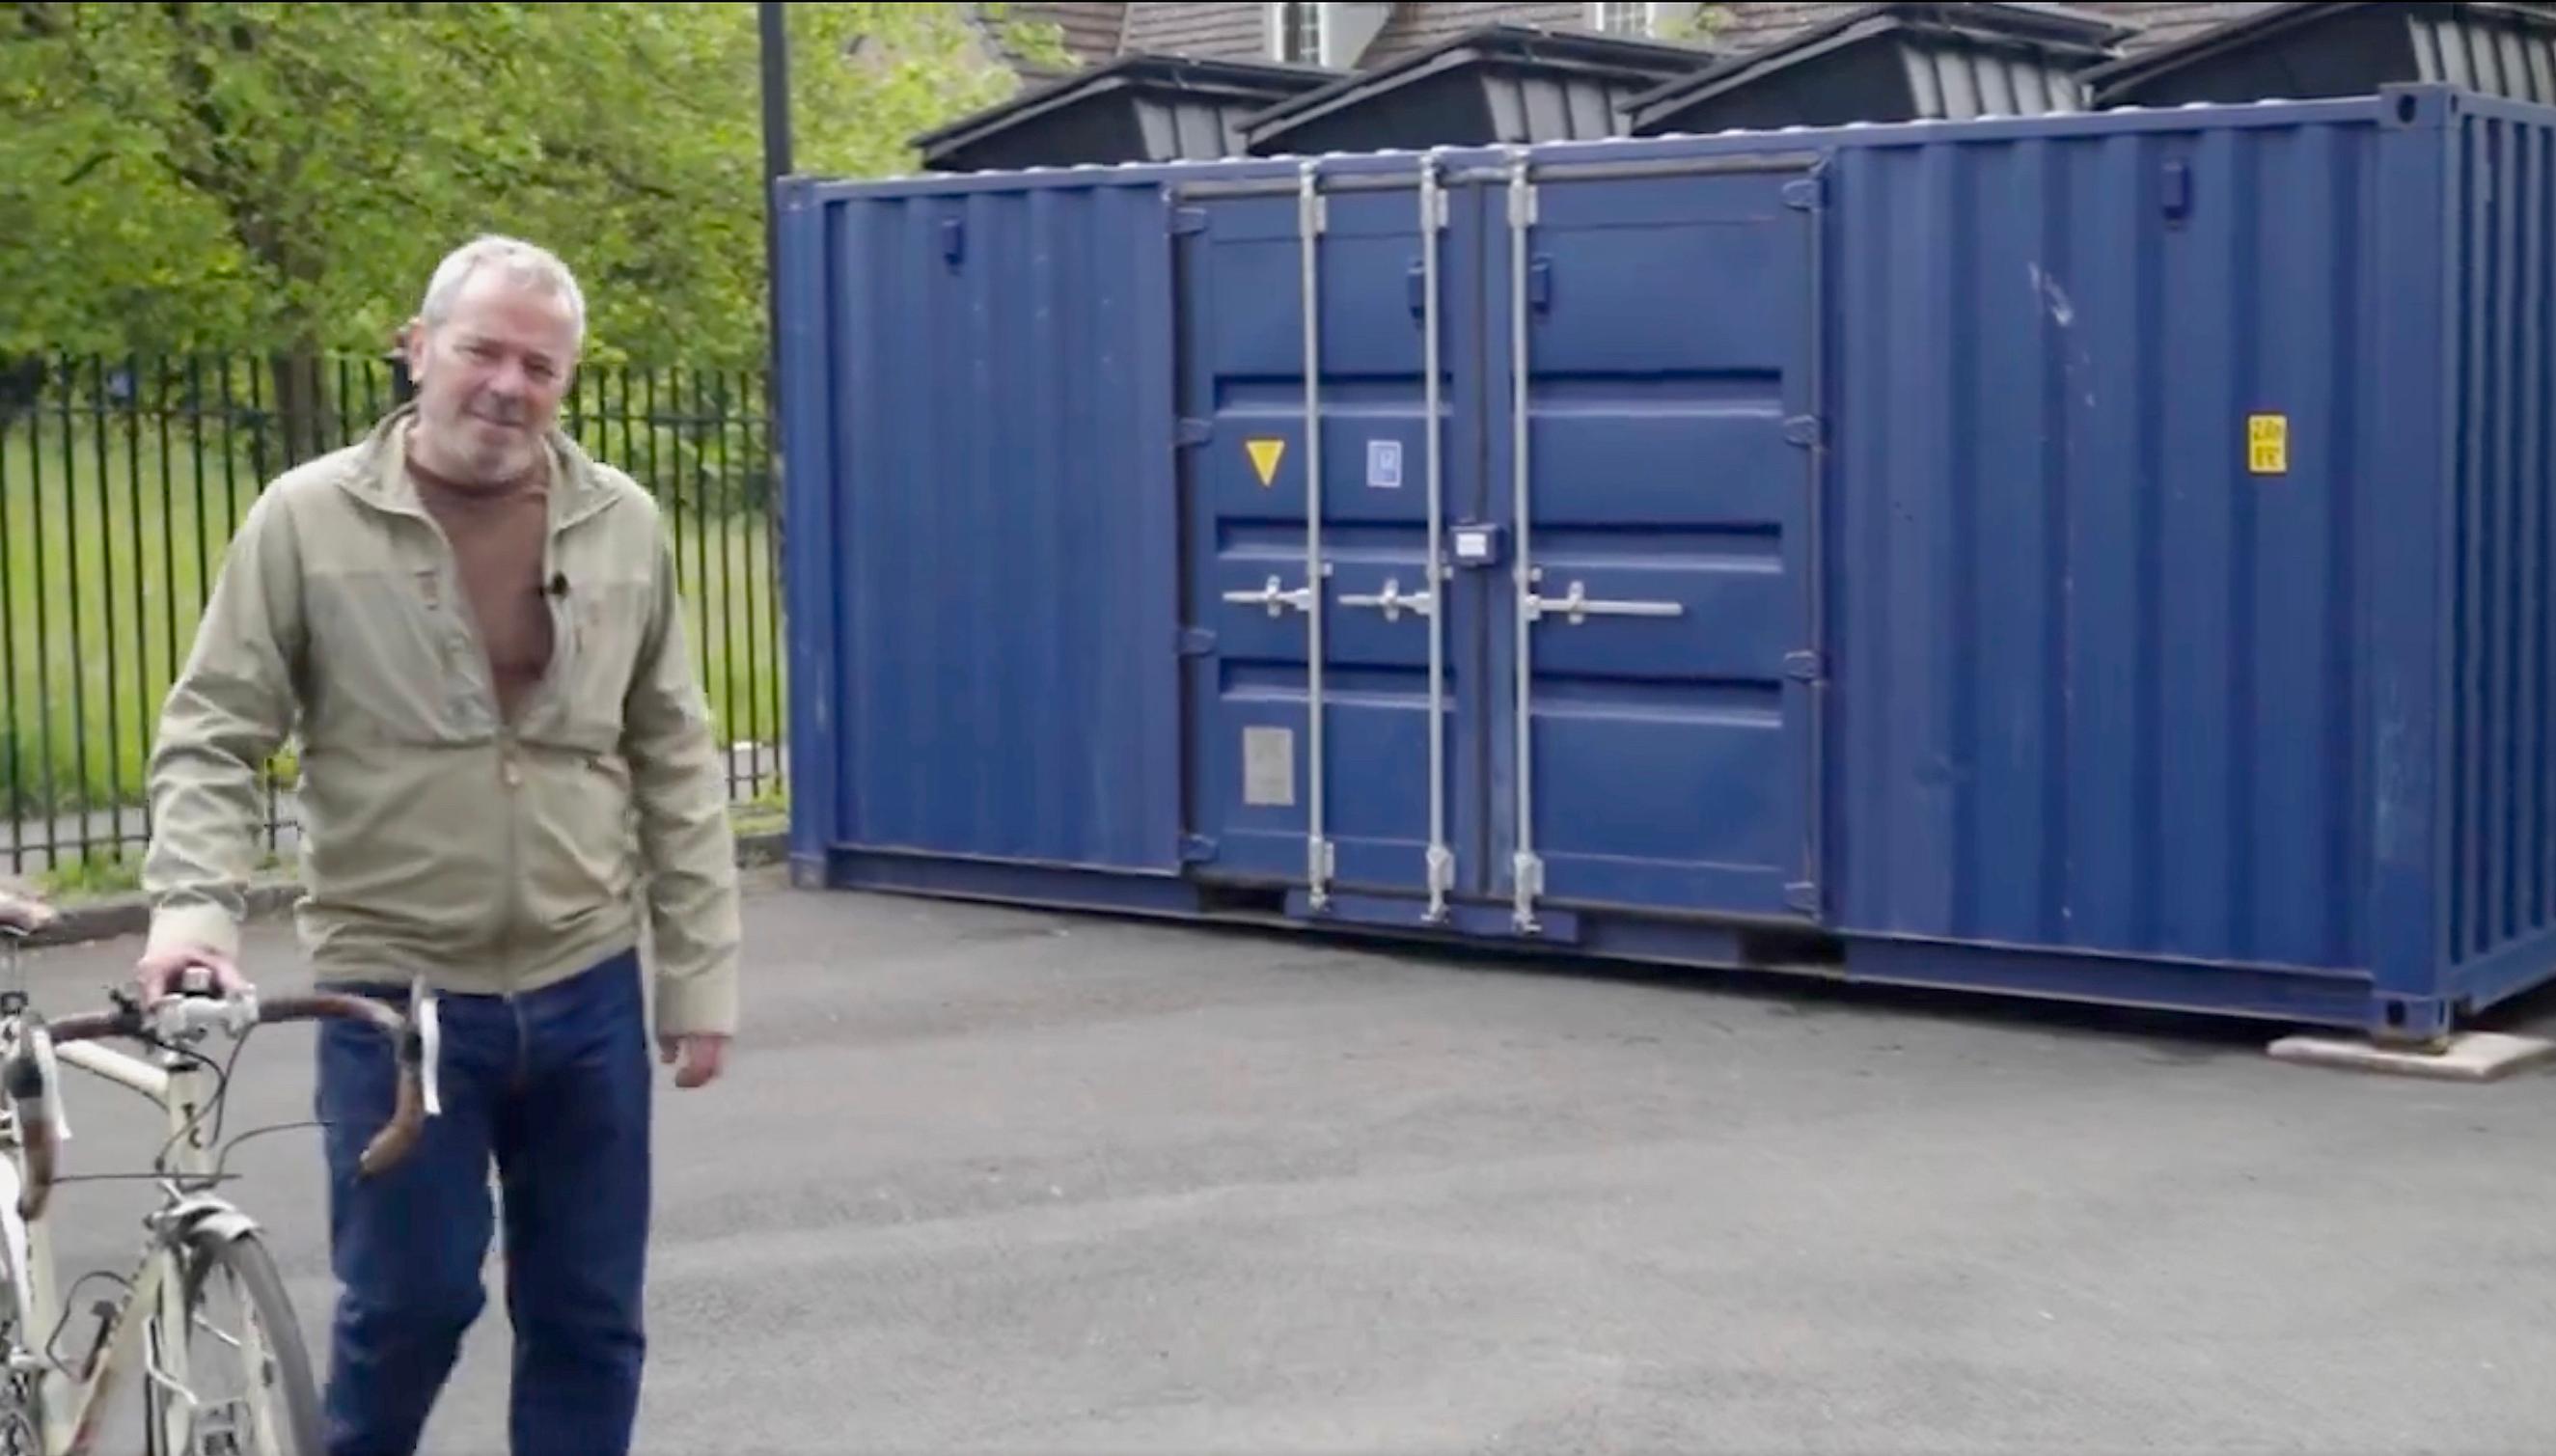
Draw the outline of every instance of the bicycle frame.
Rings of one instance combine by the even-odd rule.
[[[53,1349],[74,1315],[65,1309],[51,1329],[61,1294],[53,1248],[49,1201],[31,1220],[21,1213],[26,1181],[21,1162],[27,1151],[12,1115],[6,1121],[6,1157],[0,1157],[0,1235],[5,1235],[8,1277],[24,1291],[22,1343],[38,1364],[30,1373],[39,1386],[43,1451],[49,1456],[73,1456],[88,1450],[127,1374],[138,1365],[172,1396],[165,1410],[163,1449],[181,1448],[193,1402],[186,1366],[188,1308],[176,1258],[186,1235],[209,1221],[240,1231],[255,1227],[243,1212],[203,1189],[214,1169],[207,1115],[214,1078],[198,1059],[163,1051],[145,1059],[92,1040],[50,1047],[55,1058],[136,1093],[163,1110],[170,1140],[164,1202],[146,1219],[147,1242],[126,1293],[114,1304],[110,1326],[86,1370],[66,1371]],[[30,1029],[22,1011],[0,1018],[0,1056],[16,1052]],[[144,1347],[154,1332],[167,1332],[159,1350]]]
[[[149,1010],[120,994],[113,1008],[50,1020],[32,1010],[19,967],[20,936],[0,927],[7,977],[0,989],[0,1273],[16,1291],[23,1325],[7,1371],[33,1384],[42,1427],[34,1432],[43,1456],[87,1456],[125,1377],[140,1366],[149,1390],[161,1392],[155,1446],[162,1451],[188,1450],[201,1406],[190,1385],[187,1352],[193,1304],[183,1261],[192,1251],[256,1235],[258,1227],[234,1205],[210,1192],[219,1163],[210,1133],[213,1097],[222,1090],[210,1059],[191,1049],[209,1029],[226,1028],[237,1038],[266,1023],[329,1018],[367,1022],[390,1036],[398,1054],[399,1080],[393,1113],[358,1158],[358,1176],[370,1177],[404,1159],[438,1107],[434,1071],[435,1005],[422,978],[410,993],[415,1020],[380,1002],[339,993],[316,992],[262,1002],[252,992],[225,1000],[212,997],[208,978],[183,977],[187,989]],[[62,1308],[49,1217],[56,1155],[71,1134],[62,1112],[61,1065],[66,1063],[135,1092],[161,1109],[169,1131],[156,1171],[164,1198],[145,1219],[145,1246],[123,1295],[109,1306],[80,1369],[70,1369],[55,1350],[73,1314]],[[140,1040],[154,1049],[142,1057],[103,1044],[109,1036]],[[264,1368],[266,1350],[244,1350],[251,1370]]]

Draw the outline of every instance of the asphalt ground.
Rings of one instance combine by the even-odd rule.
[[[2259,1028],[1699,976],[1644,977],[1007,908],[789,890],[766,878],[750,900],[747,1027],[728,1081],[663,1097],[643,1451],[668,1453],[1838,1452],[2508,1453],[2556,1444],[2556,1185],[2546,1073],[2471,1087],[2295,1067],[2265,1058]],[[242,1145],[236,1193],[267,1226],[319,1350],[329,1303],[316,1134],[305,1129]],[[495,1296],[428,1432],[431,1453],[502,1453],[508,1334]],[[264,1030],[241,1061],[230,1130],[310,1116],[310,1032]],[[75,1085],[70,1172],[145,1166],[158,1137],[141,1104],[103,1083]],[[63,1191],[65,1268],[129,1262],[145,1189],[97,1182]],[[33,975],[44,1004],[66,1010],[130,970],[130,941],[48,952]],[[278,926],[251,938],[252,974],[290,987],[299,968]]]

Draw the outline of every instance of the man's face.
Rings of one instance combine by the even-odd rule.
[[[418,446],[428,467],[469,483],[493,483],[522,475],[535,464],[572,378],[576,353],[576,327],[566,301],[492,272],[481,272],[467,282],[448,317],[438,326],[412,325],[409,357],[419,412]]]

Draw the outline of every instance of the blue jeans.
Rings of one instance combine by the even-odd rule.
[[[493,1228],[488,1169],[494,1165],[503,1191],[507,1305],[516,1335],[509,1427],[516,1456],[621,1456],[630,1445],[644,1354],[643,1283],[651,1199],[650,1123],[653,1073],[636,952],[622,954],[557,986],[515,997],[446,996],[441,1001],[440,1111],[407,1160],[370,1181],[357,1174],[358,1154],[392,1111],[397,1068],[391,1043],[375,1028],[331,1021],[319,1023],[317,1113],[326,1126],[333,1269],[342,1288],[333,1321],[324,1414],[326,1456],[409,1456],[472,1324],[485,1306],[482,1265]],[[405,1005],[405,987],[342,987]]]

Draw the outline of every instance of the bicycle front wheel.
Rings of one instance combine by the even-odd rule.
[[[147,1412],[153,1456],[322,1456],[320,1397],[303,1330],[272,1255],[254,1232],[227,1237],[202,1231],[177,1251],[186,1328],[157,1330],[157,1341],[178,1354],[181,1390],[165,1390],[158,1381],[148,1382]],[[173,1444],[170,1431],[185,1433]]]

